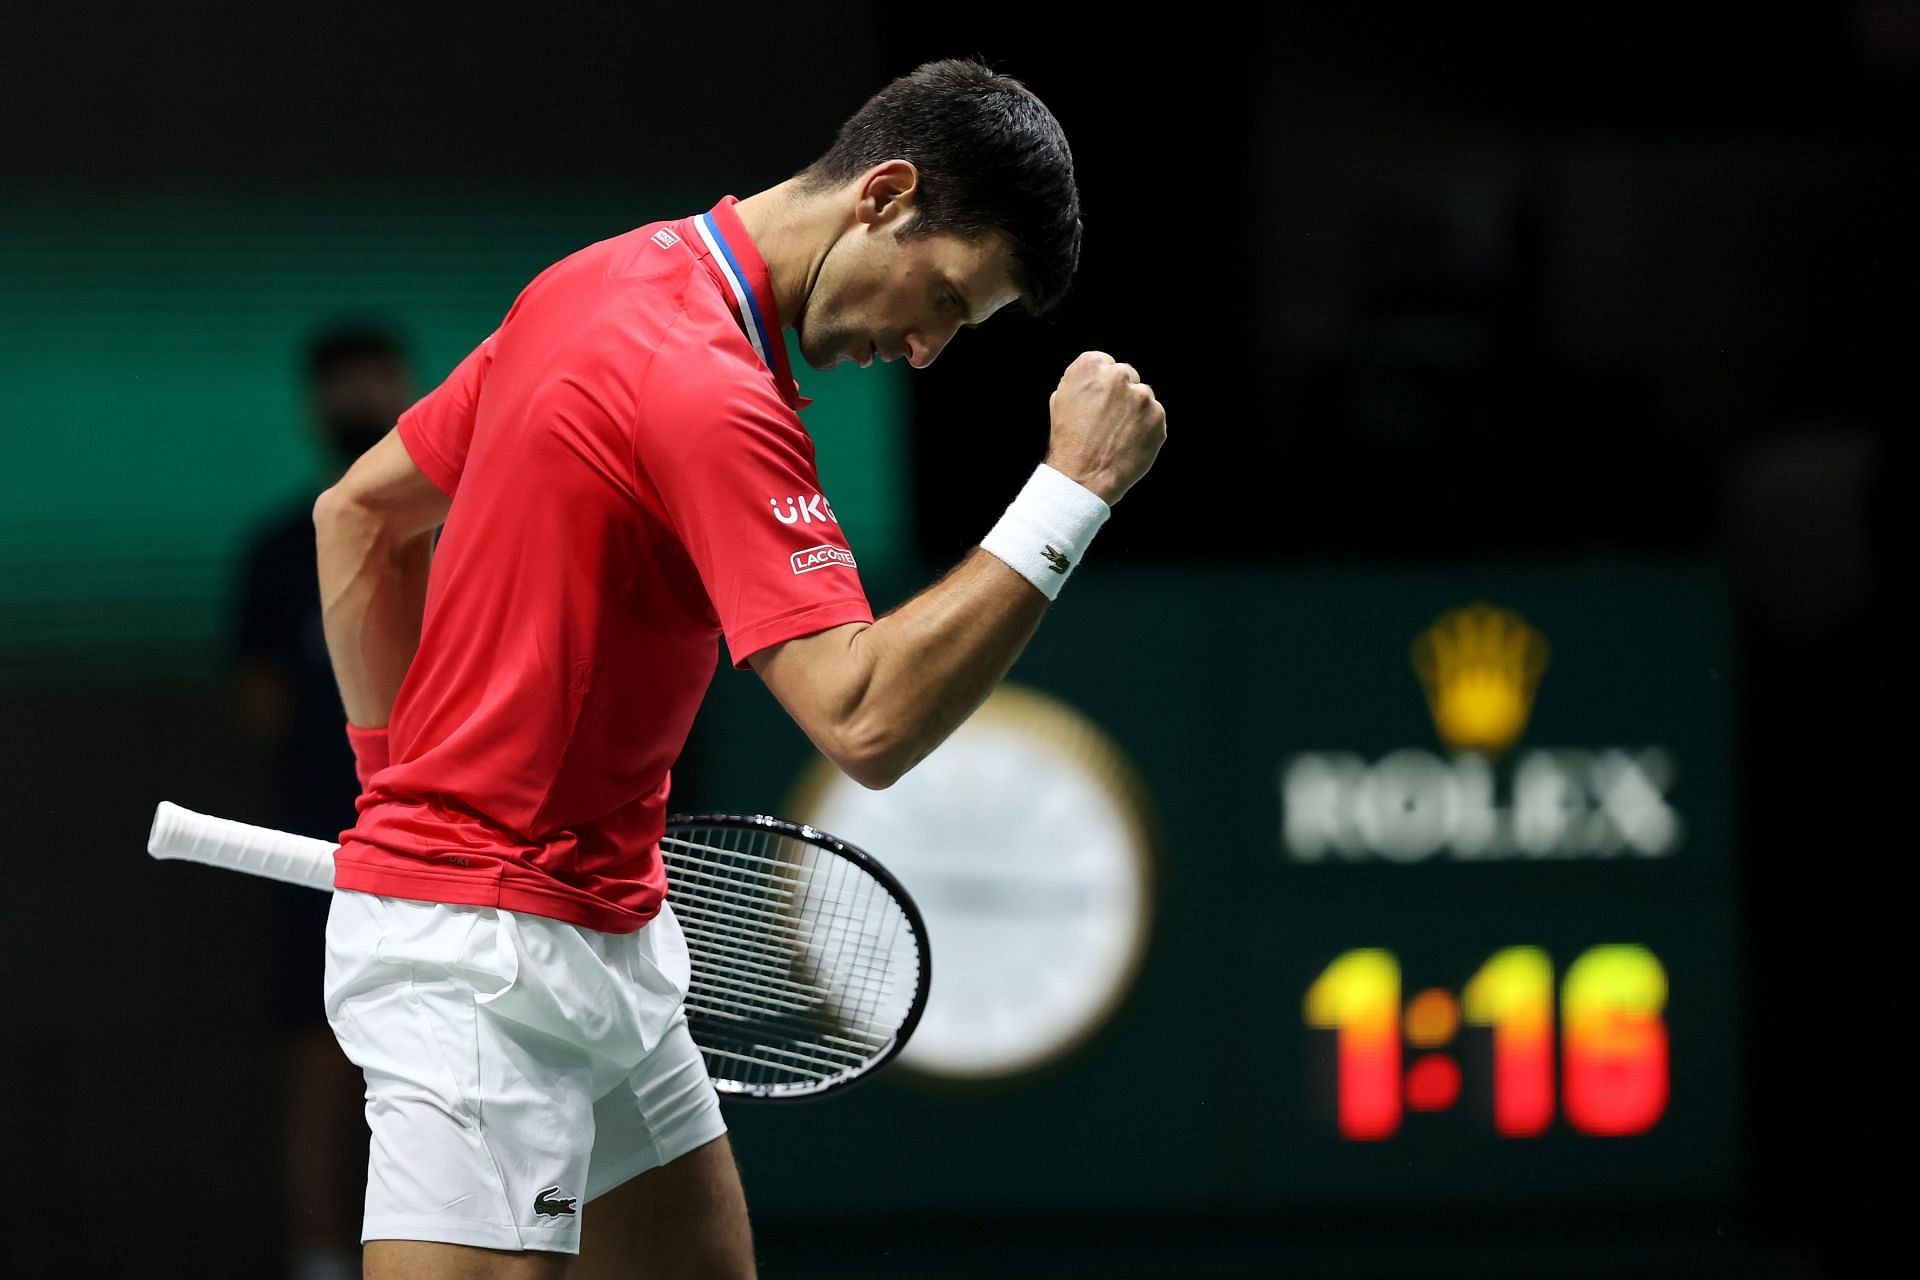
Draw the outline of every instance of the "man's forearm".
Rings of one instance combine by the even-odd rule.
[[[364,729],[386,726],[401,684],[419,644],[433,536],[431,530],[398,541],[370,510],[330,492],[314,508],[319,584],[327,649],[349,723]]]
[[[1048,404],[1052,425],[1046,458],[976,551],[948,576],[878,623],[845,625],[769,646],[747,660],[817,747],[849,776],[868,787],[886,787],[937,747],[981,704],[1010,668],[1110,510],[1149,469],[1166,438],[1165,411],[1134,369],[1099,351],[1088,351],[1071,363]]]
[[[772,661],[791,664],[787,673],[765,674],[777,692],[804,705],[788,705],[824,752],[864,786],[886,787],[942,743],[992,692],[1029,641],[1047,608],[1047,598],[994,556],[977,549],[948,575],[870,626],[850,626],[792,647]],[[832,649],[824,651],[817,642],[835,636]]]

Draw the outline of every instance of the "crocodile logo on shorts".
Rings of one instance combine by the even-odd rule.
[[[1053,546],[1049,544],[1043,547],[1043,555],[1048,561],[1053,572],[1065,575],[1071,566],[1071,561]]]
[[[561,1197],[559,1187],[555,1185],[539,1190],[534,1199],[534,1209],[537,1214],[543,1216],[575,1216],[577,1197]]]

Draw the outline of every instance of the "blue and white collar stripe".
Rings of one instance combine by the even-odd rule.
[[[757,355],[770,370],[775,368],[772,357],[773,337],[769,332],[752,289],[748,283],[737,259],[709,214],[702,213],[695,220],[696,228],[713,255],[734,295],[742,315],[747,318],[746,334]]]

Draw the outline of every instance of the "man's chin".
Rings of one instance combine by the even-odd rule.
[[[815,350],[802,336],[798,344],[802,359],[811,368],[817,371],[826,371],[836,367],[850,357],[843,351],[836,351],[824,357]]]

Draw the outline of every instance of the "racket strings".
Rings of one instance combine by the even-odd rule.
[[[916,939],[894,897],[856,862],[792,836],[764,829],[707,827],[675,830],[661,841],[671,880],[673,911],[695,946],[687,1013],[716,1083],[749,1093],[806,1092],[859,1072],[884,1053],[901,1027],[921,963]]]

